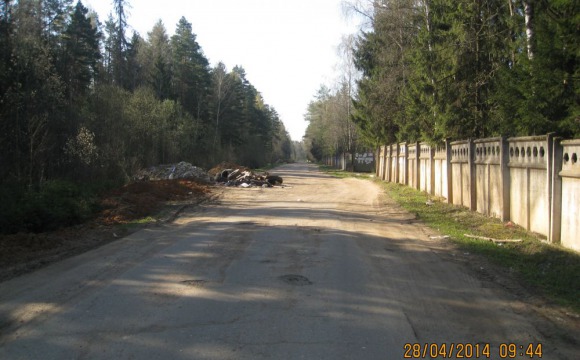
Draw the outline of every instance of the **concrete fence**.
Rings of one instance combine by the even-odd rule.
[[[580,251],[580,165],[578,161],[580,154],[580,139],[575,140],[563,141],[554,151],[556,161],[563,163],[561,170],[554,178],[553,185],[554,200],[552,205],[554,206],[552,213],[554,218],[561,218],[560,227],[556,227],[552,230],[553,236],[559,238],[563,246]]]
[[[333,167],[337,169],[344,170],[352,170],[356,172],[375,172],[376,167],[375,163],[376,159],[376,155],[372,150],[367,152],[360,153],[356,153],[353,160],[352,154],[348,153],[336,154],[338,155],[324,157],[323,161],[325,165]]]
[[[580,139],[564,141],[550,134],[545,136],[510,138],[495,138],[449,142],[435,147],[425,143],[403,143],[381,146],[376,153],[376,174],[382,180],[406,185],[442,199],[451,204],[465,207],[477,212],[506,221],[511,221],[529,230],[542,235],[551,243],[557,243],[580,252],[580,165],[577,160],[580,153]]]

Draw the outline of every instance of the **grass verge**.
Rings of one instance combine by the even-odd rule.
[[[320,170],[326,173],[335,177],[342,178],[354,178],[369,179],[371,174],[367,173],[356,173],[339,170],[333,167],[325,165],[319,165]]]
[[[484,256],[493,263],[516,275],[524,286],[545,298],[580,314],[580,254],[562,247],[542,242],[539,236],[509,222],[504,223],[497,219],[487,217],[467,209],[438,201],[429,201],[433,198],[422,192],[397,184],[383,182],[376,179],[374,180],[382,186],[392,199],[427,225],[442,234],[450,236],[450,240],[466,251]],[[522,242],[501,244],[469,238],[464,234],[500,239],[521,239]],[[321,166],[321,170],[338,177],[352,177],[352,173],[343,172]],[[358,177],[369,178],[369,175],[359,175]]]

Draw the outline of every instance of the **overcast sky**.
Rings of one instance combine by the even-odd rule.
[[[198,42],[212,66],[221,61],[230,69],[239,64],[246,70],[247,78],[262,94],[266,102],[277,110],[293,140],[301,140],[307,124],[304,120],[306,109],[321,84],[334,85],[336,65],[338,61],[337,48],[343,35],[357,32],[355,21],[345,19],[341,6],[342,0],[165,0],[157,1],[129,0],[131,7],[128,11],[128,24],[145,39],[159,18],[163,21],[169,35],[173,35],[178,20],[183,16],[191,23]],[[104,23],[112,9],[112,0],[82,0],[83,4],[99,13],[99,19]]]

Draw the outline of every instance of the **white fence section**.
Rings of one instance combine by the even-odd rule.
[[[558,174],[561,181],[561,193],[559,194],[561,199],[561,208],[554,212],[553,217],[556,222],[560,216],[560,240],[562,245],[580,252],[580,163],[578,162],[580,155],[580,139],[576,140],[564,141],[561,143],[563,156],[561,160],[563,161],[562,169]],[[558,235],[556,231],[554,236]]]
[[[433,147],[426,143],[403,143],[381,146],[377,153],[377,175],[383,180],[407,185],[452,203],[504,221],[509,220],[529,230],[542,235],[550,242],[559,243],[568,248],[580,251],[580,162],[580,139],[564,141],[550,134],[543,136],[512,138],[495,138],[449,142]]]

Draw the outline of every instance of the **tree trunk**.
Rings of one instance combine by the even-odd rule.
[[[528,59],[532,60],[534,55],[534,48],[533,44],[534,38],[534,14],[533,7],[530,0],[524,0],[523,3],[524,7],[525,23],[526,35],[527,47]]]

